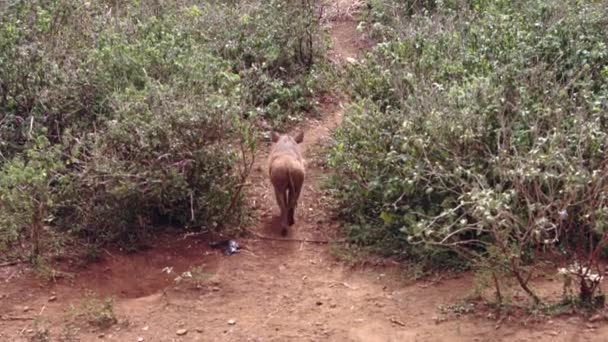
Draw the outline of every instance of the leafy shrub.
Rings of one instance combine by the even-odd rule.
[[[53,184],[60,182],[59,178],[64,167],[59,158],[58,148],[49,146],[48,141],[43,137],[38,137],[31,145],[24,157],[18,156],[3,164],[0,170],[0,251],[6,250],[16,242],[23,240],[24,235],[29,235],[32,246],[30,257],[36,258],[40,251],[42,236],[45,225],[53,219],[53,210],[59,195]]]
[[[343,212],[354,222],[349,231],[351,238],[366,244],[390,244],[396,253],[415,254],[446,250],[457,253],[479,267],[488,267],[500,274],[512,275],[536,302],[540,299],[527,284],[534,270],[530,261],[547,251],[564,256],[563,260],[578,260],[585,269],[599,268],[597,255],[606,243],[605,216],[608,205],[604,196],[607,134],[606,117],[608,101],[608,41],[604,32],[608,19],[606,2],[587,1],[569,2],[527,0],[523,1],[468,2],[472,6],[455,9],[449,5],[397,19],[382,28],[388,33],[363,63],[350,69],[351,94],[357,99],[338,134],[331,160],[341,181],[336,183],[341,198],[349,201]]]
[[[309,98],[315,88],[315,63],[323,51],[312,3],[291,4],[284,0],[274,0],[270,3],[254,0],[236,3],[187,1],[84,2],[72,0],[36,0],[2,5],[0,20],[0,163],[3,186],[10,192],[0,200],[0,217],[6,223],[0,242],[8,246],[32,226],[32,199],[19,192],[24,186],[48,195],[45,205],[45,214],[57,216],[49,227],[57,231],[76,233],[92,242],[121,241],[129,248],[155,223],[166,222],[209,229],[240,220],[242,187],[251,168],[259,120],[268,120],[277,125],[288,123],[300,111],[310,109]],[[44,149],[55,164],[38,165],[39,148],[34,146],[32,136],[45,140]]]
[[[107,121],[102,134],[96,135],[88,146],[82,146],[72,154],[71,159],[80,169],[70,174],[70,187],[65,188],[67,199],[77,211],[66,211],[63,216],[67,222],[75,222],[81,233],[95,233],[99,227],[104,227],[102,239],[129,241],[138,239],[132,227],[137,226],[145,230],[153,219],[194,226],[212,224],[216,227],[230,203],[238,187],[239,177],[231,170],[240,157],[230,142],[234,134],[236,113],[220,104],[231,105],[225,98],[202,98],[192,95],[186,103],[180,102],[181,94],[176,94],[168,87],[151,88],[144,92],[131,91],[117,99],[116,119]],[[250,151],[254,148],[253,141],[247,141]],[[233,218],[238,218],[238,212],[232,212]]]

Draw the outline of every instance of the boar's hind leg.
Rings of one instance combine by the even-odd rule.
[[[275,190],[275,194],[277,202],[280,208],[281,235],[285,236],[287,234],[288,220],[288,207],[287,196],[286,191],[280,191],[276,189]]]
[[[289,199],[288,204],[289,202],[288,209],[288,223],[290,226],[294,224],[295,224],[295,208],[297,204],[293,200],[292,202],[292,198],[295,198],[295,193],[290,193]]]
[[[295,177],[293,187],[290,187],[289,191],[288,204],[288,221],[289,225],[293,225],[295,222],[295,209],[300,196],[303,181],[303,177]]]

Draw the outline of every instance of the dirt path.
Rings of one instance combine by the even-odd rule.
[[[575,319],[528,325],[470,317],[446,319],[438,311],[438,305],[453,303],[468,294],[473,280],[468,276],[443,281],[413,282],[395,264],[353,269],[336,260],[328,245],[294,242],[247,239],[242,241],[245,250],[228,258],[210,249],[201,238],[192,236],[181,239],[168,237],[149,251],[136,255],[106,254],[104,260],[78,273],[72,282],[63,282],[49,287],[27,277],[17,267],[0,270],[0,341],[25,341],[40,327],[48,327],[52,341],[372,341],[608,341],[608,329],[602,326],[591,328],[583,320]],[[328,211],[319,182],[326,173],[319,158],[319,148],[325,145],[342,118],[343,110],[338,98],[321,98],[322,114],[321,119],[308,121],[301,127],[306,132],[302,148],[307,161],[307,178],[296,218],[297,222],[287,237],[293,239],[332,239],[339,236],[339,224]],[[250,229],[261,235],[279,237],[276,207],[266,175],[267,145],[258,156],[249,196],[257,224]],[[82,294],[85,289],[93,289],[102,295],[116,296],[114,309],[121,323],[102,331],[89,327],[76,317],[81,313]],[[333,56],[338,63],[356,57],[364,44],[356,33],[356,21],[339,19],[331,28],[334,49]],[[203,271],[200,281],[175,284],[174,277],[199,265]],[[167,266],[174,268],[170,274],[160,271]],[[177,336],[178,329],[187,329],[186,335]]]

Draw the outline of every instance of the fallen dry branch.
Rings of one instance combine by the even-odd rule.
[[[13,266],[18,264],[25,263],[25,261],[23,260],[12,260],[14,261],[9,261],[0,263],[0,267],[4,267]]]
[[[404,323],[400,321],[395,318],[391,318],[388,320],[393,323],[404,327],[406,326],[405,323]]]

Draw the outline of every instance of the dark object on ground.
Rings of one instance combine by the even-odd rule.
[[[221,248],[224,254],[227,255],[231,255],[237,252],[240,247],[238,243],[236,241],[232,240],[223,240],[219,241],[215,241],[209,242],[209,245],[214,248]]]

